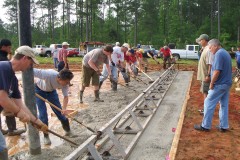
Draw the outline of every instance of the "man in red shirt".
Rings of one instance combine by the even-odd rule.
[[[166,63],[168,60],[168,67],[172,66],[171,65],[171,52],[168,46],[165,46],[160,49],[160,53],[164,54],[163,55],[163,61],[164,61],[163,65],[163,69],[166,69]]]

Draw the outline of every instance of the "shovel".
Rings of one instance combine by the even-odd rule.
[[[149,83],[153,83],[154,81],[149,75],[142,71],[139,67],[135,66],[138,70],[142,72],[145,76],[149,78],[151,81],[149,81]]]
[[[40,96],[39,94],[35,93],[35,96],[39,98],[50,105],[51,106],[57,110],[61,112],[62,112],[62,110],[52,103],[50,102],[46,99]],[[96,133],[94,132],[96,131],[91,128],[85,125],[81,122],[79,121],[74,117],[69,114],[66,115],[66,116],[72,119],[86,128],[90,131],[94,133]]]

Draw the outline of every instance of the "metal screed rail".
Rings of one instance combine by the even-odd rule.
[[[159,107],[162,100],[172,83],[178,72],[175,68],[174,63],[170,68],[166,70],[151,84],[141,93],[137,97],[112,119],[99,130],[102,136],[101,140],[98,135],[93,135],[90,137],[70,154],[63,160],[74,160],[79,158],[90,159],[100,160],[107,159],[127,159],[129,155],[133,149],[141,135]],[[123,139],[127,139],[124,142]]]

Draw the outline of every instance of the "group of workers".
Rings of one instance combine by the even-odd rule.
[[[103,102],[103,101],[99,96],[99,90],[106,79],[109,79],[111,82],[111,87],[113,91],[117,91],[118,79],[118,73],[121,73],[127,86],[130,81],[130,77],[135,78],[138,74],[138,72],[143,72],[147,72],[148,64],[149,64],[147,58],[153,58],[157,64],[161,64],[157,59],[157,55],[154,50],[150,50],[146,51],[143,50],[139,44],[136,48],[130,48],[130,45],[127,43],[123,43],[121,46],[119,42],[116,42],[116,44],[113,48],[111,45],[108,45],[103,48],[94,49],[86,54],[83,59],[82,64],[82,72],[80,94],[80,103],[83,103],[83,95],[85,88],[89,86],[92,78],[92,84],[94,87],[94,91],[95,97],[94,101]],[[171,52],[169,47],[165,46],[159,50],[163,55],[163,68],[166,69],[166,64],[168,61],[168,68],[171,64]],[[100,68],[98,68],[103,64],[102,73]],[[144,71],[142,69],[144,66]]]
[[[43,131],[45,145],[50,145],[51,141],[48,134],[48,116],[46,103],[49,102],[62,111],[60,111],[51,106],[51,108],[60,121],[65,132],[65,136],[74,136],[71,131],[68,118],[66,118],[66,110],[68,102],[68,98],[70,82],[74,75],[68,68],[67,53],[67,49],[69,45],[66,41],[62,43],[63,48],[57,51],[57,47],[53,50],[55,66],[55,69],[41,69],[33,68],[33,72],[35,80],[33,83],[36,96],[36,105],[38,112],[37,116],[33,115],[23,101],[20,91],[17,78],[15,72],[19,71],[23,72],[33,67],[33,64],[38,64],[38,61],[36,60],[34,51],[29,46],[22,46],[16,49],[13,57],[8,57],[11,53],[11,42],[7,39],[2,39],[0,43],[0,105],[0,109],[7,113],[6,122],[8,130],[4,130],[0,121],[1,132],[0,133],[0,159],[7,159],[8,155],[6,143],[3,135],[8,133],[8,135],[19,135],[26,131],[19,128],[17,131],[15,117],[18,117],[20,121],[27,123],[31,122],[31,124],[41,131]],[[121,46],[118,41],[115,46],[107,45],[105,47],[92,50],[85,55],[82,61],[82,71],[80,95],[80,103],[83,103],[83,93],[86,87],[90,86],[90,81],[92,78],[92,84],[94,87],[95,102],[104,102],[99,96],[99,90],[104,81],[109,77],[111,82],[112,90],[116,91],[118,82],[118,72],[121,73],[127,86],[129,84],[131,73],[133,77],[138,75],[139,70],[142,71],[142,66],[147,73],[148,62],[147,58],[151,57],[159,64],[160,64],[157,60],[157,56],[152,50],[145,52],[140,47],[131,49],[129,43],[123,43]],[[164,56],[164,65],[170,57],[170,52],[169,48],[164,47],[162,51]],[[61,105],[56,89],[62,89],[63,98],[63,104]],[[104,62],[103,69],[99,68]],[[169,52],[166,55],[165,52]]]

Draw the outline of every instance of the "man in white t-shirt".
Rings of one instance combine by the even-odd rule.
[[[128,43],[124,43],[121,47],[117,46],[113,47],[113,53],[111,55],[111,59],[110,57],[109,63],[112,75],[113,81],[111,82],[112,84],[112,90],[115,91],[117,90],[118,73],[118,69],[122,74],[126,83],[128,83],[128,75],[126,74],[126,70],[125,70],[123,62],[124,62],[124,52],[127,52],[129,48],[129,44]],[[99,89],[103,83],[103,81],[107,79],[108,75],[108,72],[105,64],[103,65],[102,76],[100,76]]]
[[[52,50],[52,57],[54,62],[54,66],[57,70],[58,64],[58,55],[59,51],[56,44],[55,44],[53,49]]]

